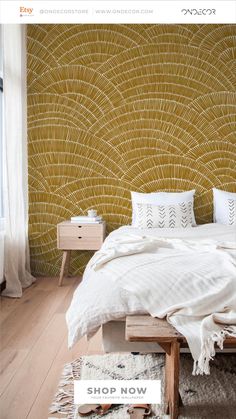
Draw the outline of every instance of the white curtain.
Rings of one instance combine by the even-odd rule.
[[[24,25],[8,25],[2,25],[3,45],[3,78],[4,86],[3,90],[4,98],[4,203],[5,229],[5,244],[4,267],[6,282],[6,288],[2,294],[11,297],[21,297],[23,288],[30,286],[34,280],[30,272],[28,237],[28,204],[27,163],[27,132],[26,67],[26,29]]]

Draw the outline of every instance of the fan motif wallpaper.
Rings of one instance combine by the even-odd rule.
[[[130,191],[181,191],[195,188],[197,192],[195,203],[196,218],[199,223],[210,222],[212,218],[212,186],[234,192],[236,187],[236,25],[28,25],[28,149],[29,153],[30,245],[32,270],[35,275],[57,275],[61,264],[61,254],[56,247],[56,224],[74,215],[85,214],[89,208],[95,208],[107,221],[108,231],[131,222]],[[92,252],[74,252],[71,265],[71,274],[81,273]]]

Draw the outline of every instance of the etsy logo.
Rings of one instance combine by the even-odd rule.
[[[26,7],[22,6],[20,6],[20,17],[27,16],[32,16],[33,8]]]

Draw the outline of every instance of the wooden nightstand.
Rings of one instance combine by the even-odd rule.
[[[70,257],[71,250],[99,250],[103,242],[105,237],[106,223],[104,222],[97,224],[82,224],[76,223],[69,221],[65,221],[58,224],[57,227],[57,245],[58,249],[63,250],[63,254],[62,263],[58,285],[61,286],[64,278],[67,274],[69,269]]]

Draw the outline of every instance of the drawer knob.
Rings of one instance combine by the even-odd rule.
[[[77,238],[81,239],[83,237],[80,236]]]
[[[78,228],[82,228],[81,224],[80,226],[79,224]]]

